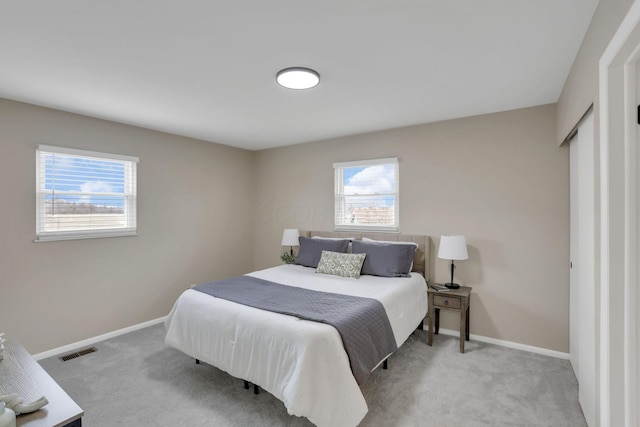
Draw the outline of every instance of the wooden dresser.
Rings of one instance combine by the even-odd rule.
[[[17,426],[34,427],[80,427],[84,412],[19,343],[5,341],[4,358],[0,363],[0,395],[17,393],[27,403],[31,403],[43,395],[48,399],[49,403],[41,409],[30,414],[18,415],[17,420]]]

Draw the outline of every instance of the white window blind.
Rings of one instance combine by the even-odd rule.
[[[350,162],[334,163],[335,183],[335,229],[364,229],[386,231],[399,231],[399,169],[397,157],[373,160]]]
[[[136,185],[138,157],[102,153],[73,149],[40,145],[36,151],[37,189],[37,208],[36,241],[136,235]]]

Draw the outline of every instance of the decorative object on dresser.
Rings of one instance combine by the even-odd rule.
[[[284,229],[281,245],[284,246],[290,246],[290,253],[285,252],[281,256],[282,261],[288,264],[294,262],[296,258],[294,254],[293,247],[295,246],[299,246],[299,229]]]
[[[460,352],[464,354],[464,341],[469,341],[470,317],[470,295],[472,288],[465,286],[460,286],[456,289],[438,290],[439,285],[433,285],[428,288],[428,323],[429,327],[428,336],[428,345],[431,346],[433,341],[433,333],[438,334],[439,330],[439,318],[441,309],[456,311],[460,313]]]
[[[443,259],[451,260],[450,270],[451,268],[451,278],[450,282],[445,284],[446,287],[452,289],[459,289],[459,284],[454,283],[454,268],[455,270],[454,260],[466,260],[469,258],[467,248],[465,236],[461,235],[454,235],[452,236],[442,236],[440,242],[438,258]]]
[[[9,408],[5,408],[4,402],[0,402],[0,427],[16,427],[16,416],[14,411]]]
[[[0,395],[0,403],[4,404],[6,408],[9,408],[14,411],[16,415],[26,414],[37,411],[49,403],[47,399],[43,396],[42,396],[30,403],[24,403],[24,400],[16,393],[5,395]]]

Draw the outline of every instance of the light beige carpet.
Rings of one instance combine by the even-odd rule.
[[[443,335],[435,336],[433,348],[426,344],[426,331],[417,331],[389,360],[389,370],[376,370],[362,389],[370,411],[360,425],[368,427],[392,426],[586,426],[578,401],[578,384],[568,361],[472,341],[466,343],[466,354],[458,353],[458,338]],[[85,411],[83,426],[311,426],[307,419],[289,416],[282,403],[267,392],[254,395],[251,390],[244,390],[242,381],[206,364],[196,365],[192,358],[164,345],[164,326],[158,325],[98,343],[98,352],[65,362],[52,357],[40,363]]]

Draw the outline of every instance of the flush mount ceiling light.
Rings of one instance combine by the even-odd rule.
[[[279,71],[276,76],[276,80],[278,84],[286,88],[293,89],[309,89],[318,85],[320,78],[319,74],[314,70],[302,67],[291,67]]]

